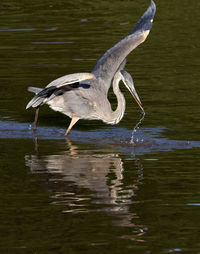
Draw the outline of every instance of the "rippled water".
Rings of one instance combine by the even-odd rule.
[[[156,2],[157,11],[153,28],[146,42],[136,49],[128,58],[126,69],[132,76],[146,113],[145,117],[140,124],[141,114],[137,106],[125,89],[121,87],[127,101],[126,113],[121,123],[113,127],[97,121],[79,121],[73,128],[67,140],[63,135],[69,123],[68,118],[44,106],[40,113],[37,133],[32,133],[31,126],[34,116],[34,110],[24,110],[32,95],[26,90],[28,86],[43,87],[55,78],[70,73],[90,71],[101,54],[131,31],[135,23],[147,7],[149,1],[117,1],[113,2],[101,1],[35,1],[30,4],[25,1],[3,0],[0,4],[0,82],[1,86],[0,101],[0,223],[0,253],[179,253],[200,253],[199,234],[199,209],[200,205],[199,194],[200,166],[199,105],[198,97],[199,83],[199,43],[198,36],[200,3],[193,0],[189,2],[185,0]],[[108,97],[115,108],[116,100],[111,91]]]

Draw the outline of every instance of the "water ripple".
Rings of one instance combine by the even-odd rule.
[[[32,42],[32,44],[37,44],[35,45],[40,44],[38,45],[43,44],[71,44],[74,42],[72,41],[58,41],[48,42],[42,41],[40,42]]]
[[[130,143],[132,131],[124,128],[119,128],[111,127],[113,128],[101,129],[87,132],[72,130],[69,137],[73,141],[81,142],[89,144],[96,144],[100,146],[109,146],[114,147],[129,154],[145,154],[158,151],[168,151],[174,149],[190,149],[196,147],[200,147],[200,141],[172,140],[166,138],[162,136],[163,131],[167,129],[165,127],[147,128],[142,128],[136,131],[135,137],[138,142]],[[36,132],[32,132],[30,124],[14,122],[12,121],[0,121],[0,138],[32,138],[36,137],[40,139],[49,139],[53,140],[60,139],[64,139],[65,130],[61,128],[53,127],[38,127]]]

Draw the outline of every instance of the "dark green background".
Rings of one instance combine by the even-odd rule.
[[[200,253],[199,234],[199,180],[200,152],[199,148],[176,147],[176,142],[165,153],[160,145],[156,152],[150,148],[158,143],[140,144],[141,150],[140,155],[136,155],[130,146],[124,153],[118,146],[102,146],[95,141],[90,145],[81,139],[81,133],[90,136],[94,130],[107,139],[107,125],[97,121],[80,121],[73,127],[71,140],[65,140],[62,136],[56,141],[52,135],[47,139],[38,139],[38,148],[32,138],[16,138],[15,133],[16,123],[32,123],[34,116],[34,110],[24,110],[32,95],[27,90],[28,86],[44,87],[55,78],[71,73],[90,71],[101,54],[129,33],[150,2],[143,0],[127,1],[67,1],[62,0],[48,1],[20,1],[0,0],[0,120],[13,125],[8,137],[7,130],[1,130],[0,151],[0,253],[169,253]],[[196,0],[182,0],[160,1],[156,0],[157,10],[152,30],[146,42],[129,55],[126,70],[130,72],[145,109],[146,115],[140,130],[147,128],[154,133],[159,125],[166,128],[160,135],[167,140],[187,141],[199,141],[199,56],[200,2]],[[114,135],[118,128],[122,128],[121,136],[126,135],[127,131],[132,129],[140,117],[140,111],[127,91],[121,86],[127,101],[126,113],[120,124],[109,130]],[[65,116],[55,112],[44,106],[40,113],[39,126],[56,127],[55,132],[61,128],[63,132],[70,120]],[[109,97],[112,104],[116,106],[116,100],[111,91]],[[144,145],[150,145],[149,152],[142,153]],[[78,143],[75,137],[77,129],[80,136]]]

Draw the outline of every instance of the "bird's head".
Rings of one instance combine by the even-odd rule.
[[[121,78],[123,82],[134,98],[139,106],[144,113],[144,110],[142,106],[142,104],[138,95],[135,89],[133,80],[130,74],[124,70],[120,70]]]

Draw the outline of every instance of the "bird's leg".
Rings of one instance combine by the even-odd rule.
[[[65,134],[66,137],[73,126],[74,124],[75,126],[75,123],[81,118],[77,117],[72,117],[72,119],[68,128]]]
[[[39,105],[36,109],[34,122],[33,125],[33,130],[35,131],[37,126],[37,122],[39,113]]]

